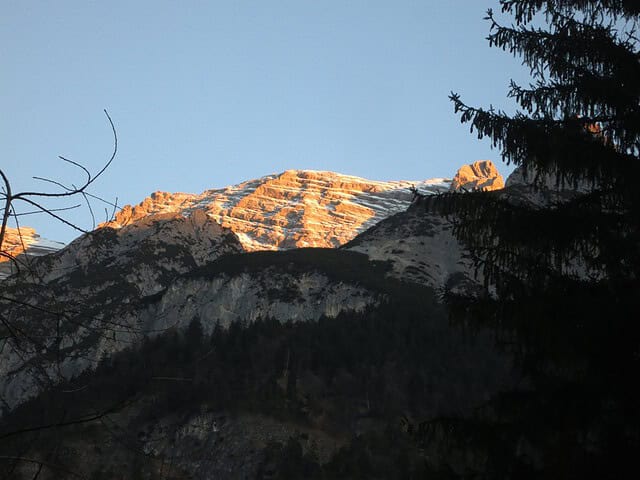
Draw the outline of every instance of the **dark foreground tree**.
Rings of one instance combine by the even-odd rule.
[[[457,236],[470,248],[488,288],[484,299],[448,296],[455,319],[494,326],[498,339],[519,356],[525,376],[522,389],[492,400],[474,421],[449,425],[460,448],[475,452],[474,462],[453,469],[460,475],[484,478],[625,478],[635,470],[635,455],[640,449],[640,401],[635,384],[640,372],[640,280],[640,80],[640,52],[636,29],[640,15],[640,2],[619,0],[502,0],[502,12],[512,16],[514,25],[502,26],[490,10],[487,17],[491,25],[490,44],[521,58],[534,79],[526,88],[512,82],[509,94],[521,106],[517,114],[467,106],[456,93],[451,96],[456,111],[480,138],[488,137],[507,163],[515,164],[533,185],[519,191],[444,195],[429,201],[429,206],[455,215]],[[422,428],[425,443],[440,427],[432,423]]]

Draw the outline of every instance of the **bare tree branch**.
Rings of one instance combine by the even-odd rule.
[[[85,234],[87,231],[53,212],[65,211],[62,209],[51,209],[33,198],[67,198],[82,195],[87,204],[92,218],[93,225],[95,229],[95,216],[88,197],[102,201],[115,208],[118,206],[86,191],[107,169],[116,157],[118,149],[118,138],[114,124],[106,108],[104,111],[112,131],[114,143],[112,153],[107,161],[94,176],[84,165],[59,155],[61,160],[82,170],[87,177],[80,187],[74,185],[70,187],[59,181],[37,176],[32,178],[60,187],[63,191],[59,192],[33,191],[23,191],[13,194],[10,182],[4,171],[0,168],[0,175],[4,184],[2,196],[4,203],[2,222],[0,229],[0,252],[5,251],[4,246],[8,223],[14,203],[18,201],[22,201],[36,208],[36,211],[47,214],[59,221]]]

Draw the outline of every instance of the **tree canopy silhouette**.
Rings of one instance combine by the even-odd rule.
[[[450,95],[456,112],[479,138],[489,138],[508,164],[515,164],[529,184],[509,187],[505,191],[442,195],[426,200],[427,206],[453,216],[456,236],[470,249],[487,287],[485,298],[448,297],[454,317],[467,323],[492,325],[500,341],[518,355],[528,386],[516,395],[491,401],[492,418],[481,416],[471,429],[459,428],[482,452],[478,475],[483,478],[566,478],[623,475],[640,447],[638,396],[631,387],[640,370],[640,328],[637,321],[640,262],[640,100],[640,43],[636,35],[640,10],[639,2],[619,0],[502,0],[502,13],[512,16],[513,24],[503,26],[490,9],[486,18],[490,24],[489,44],[519,57],[532,75],[531,85],[521,86],[512,81],[508,94],[519,106],[518,113],[468,106],[456,92]]]

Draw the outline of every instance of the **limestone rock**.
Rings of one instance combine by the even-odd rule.
[[[81,236],[59,252],[33,259],[29,267],[2,281],[3,297],[0,301],[0,315],[19,332],[25,331],[42,341],[33,342],[24,337],[8,338],[0,354],[0,411],[27,399],[45,385],[75,376],[85,369],[96,365],[102,355],[123,349],[141,336],[141,332],[157,332],[156,323],[162,322],[164,330],[185,319],[174,317],[168,321],[164,311],[147,317],[142,312],[169,287],[176,278],[220,257],[245,252],[234,233],[222,227],[201,211],[187,216],[172,212],[150,216],[121,229],[103,228]],[[57,312],[65,312],[60,344],[50,330],[60,316]],[[250,305],[243,296],[234,297],[224,292],[219,295],[233,305]],[[55,366],[51,352],[59,348],[68,353],[62,364]],[[179,294],[177,298],[189,305],[191,299]],[[327,309],[345,300],[341,297],[331,302]],[[24,305],[37,305],[38,309],[27,309]],[[35,368],[32,359],[39,367]]]
[[[198,209],[236,234],[246,250],[277,250],[304,247],[338,247],[387,216],[403,211],[411,204],[412,198],[410,187],[415,186],[419,192],[426,194],[446,191],[451,181],[440,178],[417,182],[403,181],[376,181],[331,172],[304,170],[289,170],[279,174],[270,175],[225,188],[209,190],[199,194],[156,192],[136,206],[126,206],[118,213],[113,221],[102,226],[120,228],[153,214],[171,212],[186,215]]]
[[[406,211],[387,218],[346,244],[343,248],[366,254],[370,260],[390,262],[392,267],[389,276],[406,281],[427,285],[441,291],[455,279],[473,279],[473,269],[466,250],[453,234],[453,223],[451,219],[432,212],[426,212],[421,205],[417,204]]]
[[[492,162],[488,160],[482,160],[463,166],[458,170],[451,183],[450,190],[455,191],[490,190],[496,190],[504,188],[504,181],[502,176]]]
[[[519,166],[510,174],[506,181],[506,187],[521,186],[535,186],[540,189],[544,189],[559,192],[565,191],[579,193],[590,193],[596,186],[585,179],[581,178],[572,180],[567,178],[563,181],[557,175],[550,173],[538,175],[535,169],[529,169]]]
[[[32,227],[24,226],[19,229],[7,227],[2,247],[2,251],[7,253],[15,258],[20,265],[27,265],[28,261],[28,257],[39,256],[54,252],[64,247],[63,243],[49,240],[42,238]],[[9,275],[16,272],[17,268],[14,262],[7,257],[0,255],[0,279],[6,278]]]

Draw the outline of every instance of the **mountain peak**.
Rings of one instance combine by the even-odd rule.
[[[441,178],[419,181],[378,181],[327,171],[303,170],[292,169],[222,188],[209,190],[199,194],[155,192],[136,206],[125,206],[110,223],[101,225],[119,228],[153,214],[173,212],[186,215],[197,210],[202,211],[222,225],[234,231],[246,250],[275,250],[302,247],[336,247],[342,245],[381,219],[406,209],[413,199],[410,187],[415,186],[424,193],[434,193],[447,190],[450,181]]]
[[[62,242],[57,242],[46,239],[37,234],[34,228],[28,226],[24,226],[19,229],[15,228],[7,227],[2,247],[2,251],[12,256],[21,264],[25,262],[24,254],[31,256],[38,256],[47,254],[58,250],[64,246]],[[0,279],[4,278],[16,271],[15,264],[6,257],[0,257]]]
[[[502,176],[498,171],[494,164],[489,160],[481,160],[470,164],[462,166],[457,172],[452,181],[450,190],[457,191],[486,190],[496,190],[504,188],[505,184]]]

